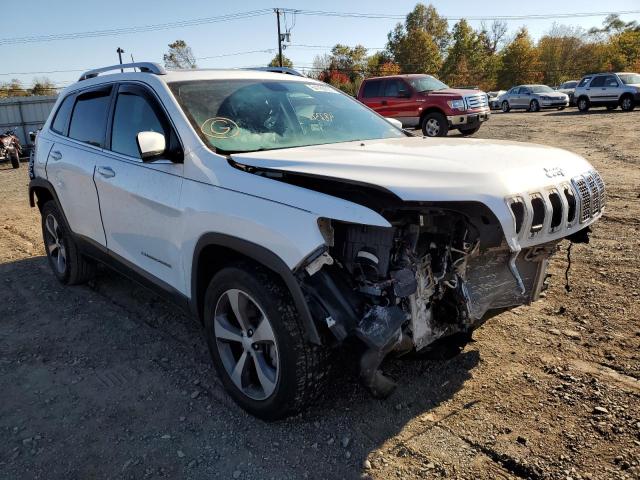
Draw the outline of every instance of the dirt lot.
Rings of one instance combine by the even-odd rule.
[[[552,287],[539,303],[497,316],[475,334],[476,342],[451,361],[395,360],[385,363],[385,370],[400,381],[398,391],[386,401],[372,400],[351,376],[336,379],[331,392],[318,405],[300,416],[269,425],[246,415],[228,399],[211,367],[205,342],[197,324],[168,303],[115,274],[104,271],[90,286],[64,288],[54,279],[45,260],[37,211],[29,208],[26,200],[27,168],[13,171],[4,163],[0,168],[0,479],[144,478],[149,477],[182,478],[444,478],[619,479],[640,477],[640,258],[637,252],[640,246],[640,113],[594,112],[586,116],[571,110],[559,112],[495,114],[479,133],[479,137],[517,139],[562,147],[585,156],[601,171],[609,189],[606,217],[597,225],[590,245],[574,245],[570,293],[565,293],[566,244],[552,262]]]

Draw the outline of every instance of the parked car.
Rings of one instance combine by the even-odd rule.
[[[370,78],[363,80],[356,98],[383,116],[397,119],[407,128],[420,127],[424,135],[429,137],[446,136],[449,130],[457,129],[464,135],[472,135],[478,131],[482,123],[491,118],[486,94],[480,90],[452,89],[442,82],[429,75],[415,74]]]
[[[559,85],[556,90],[569,96],[569,106],[575,106],[575,97],[574,95],[576,86],[578,85],[579,81],[575,80],[569,80],[571,81],[566,81]]]
[[[588,75],[582,78],[575,90],[575,94],[578,108],[581,112],[586,112],[592,107],[604,106],[609,110],[614,110],[619,106],[624,111],[632,111],[636,106],[640,104],[640,74],[636,73],[622,72],[618,73],[604,73]]]
[[[500,90],[498,91],[493,91],[487,92],[488,98],[489,106],[491,110],[501,110],[501,103],[502,97],[506,92],[506,90]]]
[[[21,165],[19,159],[22,153],[22,147],[18,137],[13,130],[7,130],[4,134],[0,134],[0,161],[4,161],[9,160],[13,168],[16,169]]]
[[[501,104],[503,112],[508,112],[512,109],[524,109],[531,112],[537,112],[544,108],[552,108],[563,109],[569,105],[569,100],[568,95],[555,91],[547,85],[521,85],[512,88],[502,96]]]
[[[52,113],[37,137],[29,191],[30,205],[39,207],[46,255],[54,275],[67,286],[91,279],[96,262],[103,262],[181,305],[201,322],[221,382],[240,407],[261,418],[276,419],[300,410],[331,382],[337,347],[358,351],[361,381],[377,397],[389,395],[395,384],[378,369],[388,353],[425,352],[445,344],[458,353],[475,329],[496,313],[537,300],[545,286],[547,263],[562,239],[586,243],[589,227],[603,215],[605,186],[596,170],[579,155],[543,146],[503,141],[421,138],[406,133],[349,96],[324,83],[304,77],[249,70],[190,70],[167,72],[155,63],[134,63],[91,70],[61,93]]]

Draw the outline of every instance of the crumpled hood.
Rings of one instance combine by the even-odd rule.
[[[232,155],[233,160],[244,165],[338,179],[378,186],[390,191],[405,201],[481,200],[489,197],[502,199],[508,196],[557,183],[550,175],[551,169],[561,168],[567,180],[592,168],[582,157],[567,151],[545,146],[517,142],[473,139],[435,138],[409,138],[351,142],[266,151]]]
[[[502,225],[508,242],[516,250],[515,234],[512,217],[504,199],[541,191],[547,187],[558,185],[594,168],[585,159],[568,151],[545,146],[518,142],[472,139],[406,137],[408,138],[372,140],[274,150],[231,155],[232,159],[239,164],[272,170],[336,179],[347,182],[367,184],[388,190],[404,201],[470,201],[483,203],[492,210]]]

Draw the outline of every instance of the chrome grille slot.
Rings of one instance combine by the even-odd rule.
[[[480,108],[488,106],[488,100],[486,94],[477,94],[473,95],[469,95],[464,97],[465,102],[467,109],[473,109]]]
[[[581,223],[587,220],[591,217],[591,198],[589,189],[585,180],[581,177],[578,177],[573,180],[576,189],[579,196],[581,205],[580,218]]]
[[[600,203],[600,194],[592,174],[589,173],[585,175],[586,180],[591,194],[591,207],[592,215],[594,215],[599,212],[600,212],[601,208]]]
[[[550,226],[550,230],[553,232],[561,225],[563,217],[563,211],[562,202],[559,194],[555,190],[549,194],[549,201],[552,207],[552,216]]]
[[[522,228],[524,222],[525,214],[525,206],[523,202],[519,199],[512,202],[510,206],[512,212],[514,216],[516,229],[516,233],[519,234]]]
[[[542,198],[538,196],[532,196],[531,201],[531,205],[533,212],[533,217],[532,219],[530,233],[534,234],[542,230],[544,224],[546,213],[545,208],[545,204]]]
[[[601,177],[597,172],[593,171],[592,174],[593,177],[596,185],[598,189],[600,200],[600,208],[602,209],[605,205],[605,185]]]
[[[572,223],[576,217],[576,199],[573,191],[568,185],[564,187],[564,194],[568,205],[567,220],[568,223]]]

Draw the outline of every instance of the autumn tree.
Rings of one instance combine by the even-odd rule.
[[[554,24],[550,30],[538,40],[537,50],[544,83],[550,85],[557,85],[564,81],[580,76],[585,66],[580,66],[581,59],[580,56],[581,48],[584,43],[583,38],[583,33],[580,29],[567,26]]]
[[[32,95],[56,95],[57,92],[54,84],[49,78],[45,77],[38,77],[34,79],[33,84],[29,92]]]
[[[28,96],[29,92],[25,89],[21,81],[17,79],[12,79],[11,81],[0,85],[0,98],[12,97],[19,96]]]
[[[377,52],[367,58],[366,75],[369,76],[381,76],[396,75],[402,72],[399,65],[393,61],[391,56],[388,52],[380,51],[382,52]]]
[[[442,58],[447,48],[450,38],[447,21],[440,16],[432,5],[426,6],[420,3],[407,15],[404,25],[399,23],[388,35],[387,49],[401,68],[404,73],[436,73],[442,65]]]
[[[176,40],[176,41],[168,45],[169,51],[163,55],[165,67],[169,69],[193,69],[197,68],[196,60],[191,49],[184,40]]]
[[[515,37],[500,53],[501,59],[501,64],[499,68],[497,77],[498,83],[501,88],[509,88],[514,85],[532,83],[536,83],[542,80],[542,75],[540,68],[538,53],[526,28],[522,27],[517,33]]]
[[[480,35],[470,26],[466,20],[463,19],[454,25],[452,36],[452,42],[448,50],[447,55],[441,70],[441,75],[444,80],[453,85],[471,85],[483,83],[484,78],[484,68],[486,64],[488,55],[486,48],[486,43]]]
[[[284,55],[282,55],[282,66],[285,67],[293,68],[293,62],[288,58]],[[276,54],[273,59],[269,62],[268,66],[271,67],[279,67],[280,65],[279,60],[279,56],[280,55]]]

